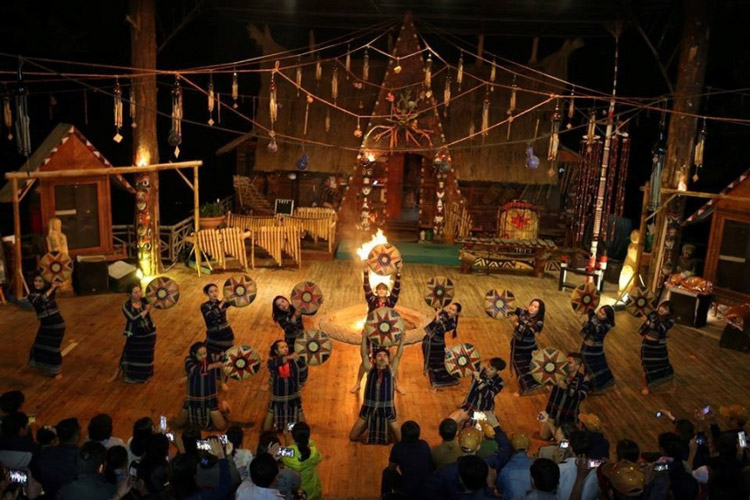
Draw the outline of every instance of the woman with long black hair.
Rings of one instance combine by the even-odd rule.
[[[272,315],[273,321],[279,325],[284,332],[285,341],[292,350],[297,338],[303,335],[304,331],[304,326],[301,317],[301,312],[296,310],[294,306],[290,304],[287,298],[283,296],[276,296],[273,301],[272,306]]]
[[[208,357],[207,346],[201,342],[196,342],[190,348],[189,354],[185,359],[185,369],[187,373],[187,393],[186,398],[175,425],[181,427],[189,423],[204,429],[224,430],[228,425],[225,416],[220,410],[215,372],[223,366],[222,361],[209,362]]]
[[[304,422],[298,422],[293,427],[291,433],[294,443],[290,448],[294,451],[292,457],[284,457],[282,460],[283,464],[288,468],[298,472],[302,478],[301,489],[307,494],[307,500],[316,500],[321,498],[322,494],[322,486],[320,477],[316,469],[317,465],[322,461],[322,456],[315,443],[310,438],[310,428],[308,424]]]
[[[455,385],[459,383],[458,378],[448,373],[445,367],[445,336],[448,332],[452,332],[452,337],[456,339],[459,316],[462,309],[461,304],[454,302],[436,313],[435,319],[425,327],[425,335],[422,341],[422,348],[424,359],[424,371],[428,374],[431,386],[435,388]]]
[[[267,364],[271,379],[272,393],[268,413],[263,424],[263,431],[275,427],[278,431],[283,432],[289,424],[306,420],[302,408],[302,402],[300,391],[307,379],[308,372],[306,365],[297,352],[291,353],[289,345],[285,340],[277,340],[271,346]]]
[[[207,301],[201,304],[200,309],[207,328],[205,346],[208,352],[211,363],[214,364],[222,360],[225,351],[229,349],[233,346],[235,336],[233,331],[227,320],[227,310],[232,304],[223,299],[219,301],[219,290],[217,285],[211,283],[204,286],[203,293],[208,297]],[[226,391],[226,384],[222,381],[222,388]],[[224,380],[219,371],[215,373]]]
[[[518,396],[529,393],[542,387],[530,374],[530,365],[533,351],[538,349],[535,336],[540,333],[544,325],[545,305],[541,299],[535,298],[530,303],[527,309],[517,308],[513,314],[515,318],[515,327],[513,336],[511,340],[511,373],[515,373],[518,378],[518,391],[513,395]]]
[[[128,286],[128,293],[129,297],[122,308],[123,313],[126,318],[126,325],[124,333],[126,341],[119,363],[118,370],[112,380],[116,380],[121,370],[123,380],[127,383],[143,383],[149,381],[154,375],[154,355],[156,339],[156,328],[151,318],[150,313],[152,306],[144,296],[141,286],[137,282]]]
[[[35,310],[37,318],[40,322],[40,326],[30,352],[28,364],[49,375],[53,376],[58,380],[62,378],[61,370],[62,358],[60,347],[62,343],[66,326],[65,322],[60,313],[55,298],[56,292],[61,283],[55,282],[50,285],[39,275],[35,275],[33,283],[34,290],[28,294],[28,298]]]
[[[580,351],[587,373],[591,381],[592,392],[601,392],[613,386],[615,381],[607,361],[604,350],[604,339],[611,328],[615,326],[615,312],[612,306],[604,305],[597,311],[589,311],[587,320],[580,331],[583,341]]]
[[[646,316],[642,317],[642,325],[639,332],[642,337],[641,358],[644,375],[642,394],[647,396],[651,388],[674,379],[674,371],[669,359],[667,347],[667,333],[675,323],[672,317],[672,307],[670,301],[663,301],[657,309]]]

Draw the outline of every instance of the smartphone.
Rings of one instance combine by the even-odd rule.
[[[561,441],[560,440],[559,447],[561,449],[565,449],[569,448],[569,440],[565,439]]]
[[[175,442],[175,437],[173,433],[174,432],[168,432],[165,434],[169,441],[171,442]]]
[[[9,470],[9,480],[13,483],[25,485],[28,483],[28,476],[26,472],[19,470]]]
[[[702,410],[703,415],[706,415],[711,412],[711,407],[710,405],[706,405]]]
[[[279,450],[279,456],[282,457],[287,457],[291,458],[294,457],[294,449],[292,448],[280,447]]]
[[[161,415],[160,418],[160,430],[163,434],[166,431],[167,427],[167,419],[165,415]]]
[[[738,435],[739,444],[741,448],[746,448],[747,446],[746,435],[745,431],[740,431],[739,430]]]
[[[210,451],[211,447],[210,443],[206,440],[199,440],[195,442],[198,450]]]
[[[662,418],[664,414],[662,411],[656,411],[655,415],[657,419],[658,418]]]
[[[668,464],[664,463],[655,463],[653,467],[653,471],[656,472],[660,472],[668,470]]]
[[[697,433],[696,438],[696,443],[699,445],[705,445],[707,442],[706,436],[702,433]]]
[[[226,445],[228,442],[228,438],[226,434],[219,436],[219,440],[222,445]]]
[[[129,474],[132,478],[136,478],[137,476],[137,466],[133,465],[132,464],[129,468]]]
[[[600,466],[602,462],[602,460],[600,459],[589,459],[588,462],[588,467],[591,468],[596,468]]]
[[[32,414],[28,415],[28,424],[31,425],[36,423],[36,414]]]
[[[546,420],[546,416],[544,412],[539,412],[537,418],[539,422],[542,422]]]
[[[295,423],[296,422],[291,422],[287,424],[287,429],[290,433],[293,430]]]

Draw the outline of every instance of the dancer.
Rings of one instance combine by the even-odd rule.
[[[587,320],[584,324],[580,333],[583,338],[581,353],[588,376],[591,380],[592,392],[600,392],[614,385],[615,381],[606,359],[603,346],[605,337],[611,328],[615,326],[615,311],[611,306],[607,305],[600,308],[597,312],[589,311]]]
[[[141,286],[136,282],[128,286],[129,298],[121,308],[126,318],[126,325],[124,333],[126,341],[119,363],[118,369],[112,379],[116,380],[121,370],[124,383],[145,383],[153,377],[154,369],[154,355],[156,339],[156,328],[151,318],[150,313],[152,306],[143,295]]]
[[[303,335],[304,331],[304,326],[301,317],[301,312],[297,311],[295,307],[291,305],[287,298],[283,296],[276,296],[273,301],[272,306],[272,319],[281,327],[284,332],[285,341],[290,349],[292,349],[297,338]]]
[[[200,305],[200,309],[206,324],[207,329],[205,345],[209,354],[211,363],[222,361],[225,351],[233,346],[234,337],[234,333],[227,320],[227,316],[226,311],[232,304],[224,300],[219,301],[219,291],[218,286],[212,283],[204,286],[203,291],[209,300]],[[227,391],[226,377],[221,376],[219,371],[215,372],[222,380],[222,389]]]
[[[422,348],[424,359],[424,371],[429,375],[430,383],[433,388],[451,386],[459,383],[458,378],[448,373],[445,367],[445,333],[452,331],[454,339],[457,335],[458,318],[462,308],[459,303],[455,302],[436,312],[435,319],[425,327],[425,335],[422,341]]]
[[[511,373],[515,373],[518,378],[518,391],[514,393],[516,397],[527,394],[542,387],[531,375],[529,366],[532,358],[532,352],[538,349],[535,338],[542,330],[544,325],[545,305],[541,299],[535,298],[530,303],[527,310],[518,307],[512,315],[516,316],[514,321],[515,325],[514,335],[511,341]]]
[[[280,432],[285,432],[290,424],[305,420],[302,408],[302,402],[300,391],[307,380],[308,370],[304,360],[299,358],[299,354],[295,352],[290,354],[290,346],[285,340],[276,340],[271,346],[267,365],[271,376],[272,393],[268,413],[264,421],[262,430],[269,430],[274,427]]]
[[[667,333],[674,324],[672,316],[672,307],[670,301],[663,301],[656,310],[641,318],[643,323],[639,331],[642,338],[641,361],[644,372],[642,395],[649,395],[649,389],[666,382],[673,380],[674,371],[669,361],[667,346]]]
[[[467,420],[474,419],[474,412],[483,412],[494,413],[495,404],[494,399],[503,390],[504,382],[499,373],[506,367],[506,362],[497,356],[488,360],[487,364],[479,371],[472,372],[472,382],[468,394],[459,409],[450,416],[461,427]]]
[[[187,393],[184,404],[175,424],[178,427],[183,427],[188,424],[197,426],[203,429],[223,430],[228,426],[225,417],[220,410],[217,393],[217,386],[215,371],[223,366],[221,360],[209,363],[207,345],[202,342],[196,342],[190,348],[189,354],[185,359],[185,369],[187,373]]]
[[[35,275],[33,283],[34,291],[29,293],[28,298],[35,310],[37,318],[40,322],[40,326],[31,349],[28,364],[47,374],[53,376],[58,380],[62,378],[61,370],[62,358],[60,348],[65,332],[66,324],[59,311],[55,298],[56,293],[61,284],[60,282],[55,282],[50,285],[39,275]]]
[[[363,364],[368,373],[366,382],[364,400],[357,420],[351,429],[349,437],[351,441],[358,441],[365,432],[367,432],[367,442],[371,444],[388,444],[388,430],[392,434],[394,443],[400,441],[400,429],[397,423],[396,409],[394,402],[394,386],[393,382],[396,376],[404,348],[404,336],[402,335],[399,342],[397,351],[391,362],[388,348],[382,347],[376,349],[373,363],[369,356],[366,338],[363,336],[360,348],[360,355]]]
[[[583,360],[581,354],[572,352],[567,354],[568,366],[568,375],[565,381],[560,382],[552,388],[546,408],[547,418],[543,422],[540,434],[543,439],[551,439],[558,427],[567,422],[577,423],[580,404],[587,397],[590,387],[589,378],[584,375],[582,368]]]
[[[384,307],[392,308],[396,306],[400,291],[401,271],[402,263],[398,262],[393,289],[389,292],[388,284],[380,283],[375,287],[375,293],[373,293],[370,283],[369,276],[369,266],[365,264],[363,283],[363,287],[366,301],[368,306],[368,314],[379,308]],[[360,362],[355,386],[350,389],[350,393],[359,393],[361,381],[365,371],[364,365]],[[376,346],[367,339],[368,351],[372,360]],[[367,337],[363,331],[363,335],[366,339]],[[401,392],[397,386],[396,391]]]

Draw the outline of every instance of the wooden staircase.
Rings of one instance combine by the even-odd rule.
[[[240,176],[233,176],[233,181],[235,193],[235,199],[238,205],[240,213],[250,213],[254,215],[274,215],[274,209],[268,200],[257,190],[248,177]]]

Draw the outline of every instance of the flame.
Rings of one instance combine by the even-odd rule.
[[[383,229],[378,229],[376,233],[372,236],[371,240],[365,243],[357,249],[356,253],[360,258],[362,262],[366,261],[370,253],[375,246],[388,243],[388,241],[382,230]],[[370,286],[374,292],[378,284],[384,283],[391,289],[392,286],[390,277],[377,274],[373,272],[370,272]]]
[[[136,159],[136,166],[143,167],[149,165],[150,159],[150,155],[148,151],[144,148],[138,148]]]

